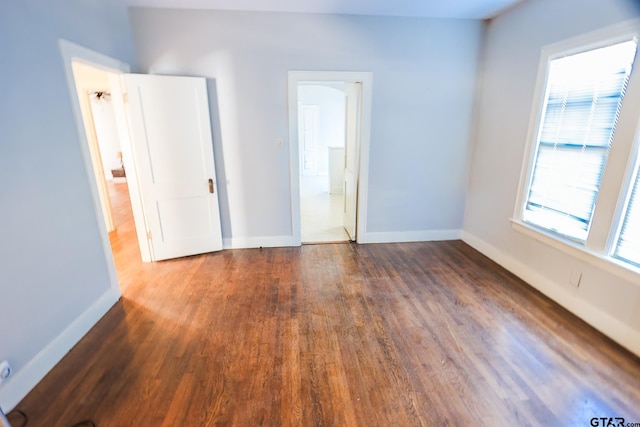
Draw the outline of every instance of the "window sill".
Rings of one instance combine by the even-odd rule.
[[[545,231],[523,222],[515,219],[510,219],[513,229],[535,240],[564,253],[614,275],[622,279],[640,286],[640,269],[625,263],[614,258],[595,251],[591,250],[580,244]]]

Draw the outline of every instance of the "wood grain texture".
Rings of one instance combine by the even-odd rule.
[[[151,264],[140,263],[124,191],[120,185],[114,199],[118,229],[111,237],[123,298],[17,407],[30,415],[30,426],[65,426],[89,417],[101,426],[326,426],[539,425],[588,426],[591,417],[623,417],[629,422],[640,422],[640,360],[461,241],[401,244],[334,244],[272,249],[232,250]]]

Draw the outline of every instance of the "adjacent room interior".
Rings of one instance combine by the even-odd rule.
[[[18,426],[70,426],[84,419],[102,427],[129,425],[593,425],[594,421],[640,422],[640,142],[640,5],[634,0],[513,0],[335,3],[320,0],[287,5],[278,1],[240,6],[231,2],[148,0],[54,2],[0,3],[0,32],[5,84],[0,102],[0,138],[3,142],[2,191],[0,349],[0,422]]]
[[[344,179],[346,132],[346,83],[317,82],[298,85],[298,138],[300,161],[301,237],[303,244],[308,243],[344,242],[350,239],[344,225],[345,202]],[[351,143],[356,143],[352,138]]]

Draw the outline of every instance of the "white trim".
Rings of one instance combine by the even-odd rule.
[[[301,242],[300,201],[299,166],[297,97],[297,88],[299,83],[308,82],[319,82],[362,83],[362,103],[361,134],[359,154],[357,217],[356,239],[358,243],[367,243],[366,227],[367,217],[369,161],[371,130],[372,90],[373,74],[369,72],[322,71],[288,71],[288,98],[290,173],[291,203],[292,246],[299,246]]]
[[[546,46],[542,48],[539,62],[533,102],[521,168],[521,171],[513,216],[517,221],[521,221],[528,188],[530,184],[536,152],[538,135],[545,102],[548,73],[548,64],[553,59],[586,51],[632,39],[640,34],[640,19],[633,19],[624,22],[590,32]],[[594,209],[594,215],[597,205]]]
[[[631,184],[630,179],[633,174],[635,156],[638,149],[637,122],[632,123],[635,127],[634,142],[627,147],[621,139],[625,126],[624,135],[628,134],[631,123],[627,119],[619,121],[598,197],[593,213],[588,236],[584,244],[576,243],[568,238],[523,222],[523,214],[536,160],[538,137],[545,105],[549,62],[554,59],[634,39],[640,37],[640,19],[634,19],[542,47],[533,103],[522,161],[520,177],[512,221],[513,229],[575,258],[591,264],[622,279],[640,286],[640,270],[611,256],[613,245],[618,234],[625,202]],[[612,182],[610,177],[614,164],[613,150],[622,150],[628,154],[624,176],[616,177]],[[630,79],[626,97],[629,97],[637,78],[638,66],[636,58],[635,70]],[[614,202],[612,197],[615,193],[618,197]],[[621,154],[617,153],[617,158],[621,159]]]
[[[223,238],[223,249],[244,249],[249,248],[272,247],[288,247],[295,246],[292,236],[267,236],[263,237],[243,237]]]
[[[117,302],[121,296],[119,290],[110,288],[95,302],[62,332],[23,367],[15,372],[0,389],[0,406],[7,412],[13,409],[39,382],[89,331]]]
[[[289,71],[288,80],[288,107],[289,129],[289,143],[290,165],[289,171],[290,177],[291,222],[293,246],[299,246],[301,243],[301,217],[300,213],[301,209],[300,198],[300,160],[298,134],[298,95],[297,97],[298,80],[292,77],[292,73]]]
[[[598,330],[635,354],[640,356],[640,332],[583,300],[578,296],[572,294],[562,287],[523,263],[509,256],[477,237],[463,230],[462,235],[462,240],[469,245],[517,276],[524,281],[580,318]]]
[[[122,160],[127,173],[126,181],[129,192],[129,196],[137,239],[141,257],[143,262],[153,262],[155,258],[151,242],[147,237],[150,230],[148,223],[144,202],[141,192],[137,171],[138,169],[135,157],[133,152],[132,139],[127,111],[124,100],[126,89],[123,79],[124,74],[111,74],[109,79],[117,131],[122,153]]]
[[[636,125],[636,131],[634,135],[634,141],[628,158],[622,185],[620,187],[617,199],[617,202],[610,228],[607,241],[605,245],[605,253],[611,257],[615,251],[615,247],[622,231],[622,227],[627,210],[634,184],[638,174],[640,173],[640,120]]]
[[[636,18],[586,33],[542,47],[542,53],[551,59],[556,59],[565,56],[571,55],[630,40],[637,36],[640,32],[640,19]]]
[[[549,59],[543,48],[540,58],[538,67],[536,84],[534,90],[534,97],[525,144],[525,150],[522,157],[521,170],[513,217],[521,220],[526,200],[527,190],[530,186],[533,169],[536,158],[537,141],[546,97],[546,90],[547,84]]]
[[[622,279],[640,286],[640,269],[612,257],[589,249],[579,243],[564,239],[562,239],[547,231],[517,220],[511,219],[513,229],[546,245],[575,258],[590,264],[602,270],[617,276]]]
[[[120,290],[109,238],[95,175],[93,169],[93,164],[83,120],[81,108],[78,98],[72,65],[74,59],[90,65],[97,65],[110,71],[115,70],[128,73],[130,66],[127,64],[60,38],[59,43],[74,117],[83,157],[85,164],[85,168],[93,201],[104,253],[109,275],[111,288],[120,295]]]
[[[451,230],[428,230],[410,231],[388,232],[370,232],[366,233],[366,239],[367,243],[385,243],[408,242],[435,241],[457,240],[461,239],[462,231],[458,229],[453,229]]]

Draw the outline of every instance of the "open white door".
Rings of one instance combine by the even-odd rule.
[[[145,227],[151,251],[151,260],[156,261],[221,250],[222,244],[219,208],[215,179],[215,170],[206,84],[205,78],[128,74],[123,74],[123,80],[126,91],[125,105],[129,122],[132,150],[145,224],[136,223],[136,227]]]
[[[361,124],[360,109],[361,102],[362,88],[362,83],[353,83],[348,85],[346,92],[346,123],[345,146],[344,196],[344,210],[343,223],[351,241],[356,241],[357,209],[358,185],[358,172],[359,144]]]

